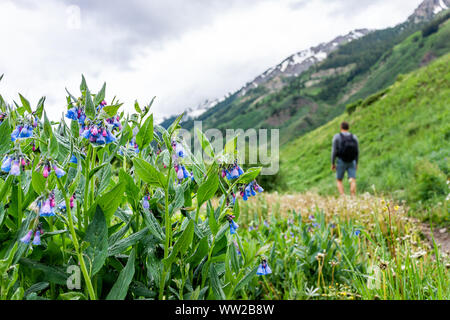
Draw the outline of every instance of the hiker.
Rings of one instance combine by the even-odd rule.
[[[340,133],[334,135],[332,142],[332,151],[331,160],[332,164],[331,169],[336,172],[337,185],[340,195],[344,195],[344,188],[342,180],[343,180],[346,170],[350,184],[350,191],[352,196],[356,196],[356,175],[359,153],[359,146],[357,137],[353,134],[349,132],[349,124],[346,122],[342,122],[340,128]],[[335,163],[337,157],[337,166]]]

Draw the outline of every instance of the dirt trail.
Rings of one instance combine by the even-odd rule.
[[[433,235],[434,239],[438,246],[440,246],[440,250],[448,255],[450,255],[450,233],[448,229],[449,228],[433,228]],[[432,232],[429,225],[418,221],[419,226],[421,231],[426,237],[430,243],[431,244],[433,243],[432,238]]]

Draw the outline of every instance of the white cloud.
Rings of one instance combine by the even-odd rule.
[[[202,23],[196,23],[194,27],[181,28],[175,36],[163,36],[153,39],[151,33],[146,38],[147,28],[141,35],[127,28],[109,27],[108,21],[93,14],[84,14],[81,6],[81,29],[74,28],[67,10],[68,5],[52,0],[39,2],[31,11],[25,5],[17,6],[11,1],[1,2],[0,7],[0,33],[3,46],[0,52],[0,73],[5,73],[5,77],[0,84],[0,92],[7,100],[16,99],[18,90],[36,104],[41,95],[47,95],[47,109],[52,119],[58,119],[64,109],[66,85],[73,94],[77,95],[80,76],[83,72],[92,91],[99,90],[103,81],[107,81],[107,100],[115,95],[125,102],[127,111],[131,111],[135,97],[142,103],[148,102],[154,94],[157,98],[154,108],[157,118],[180,112],[189,107],[194,106],[206,98],[213,99],[240,88],[243,84],[292,53],[331,39],[336,36],[357,28],[381,28],[394,25],[405,20],[421,0],[373,1],[353,11],[342,1],[315,0],[298,5],[293,0],[253,2],[242,6],[237,2],[229,9],[224,8]],[[177,18],[178,14],[166,19]]]

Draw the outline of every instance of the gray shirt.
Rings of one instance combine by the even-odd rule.
[[[335,162],[338,152],[339,146],[341,142],[341,140],[340,133],[336,134],[335,134],[332,140],[332,147],[331,160],[332,164],[335,164]],[[356,163],[358,163],[359,151],[359,144],[357,136],[353,134],[353,136],[357,143],[358,149],[357,155],[356,158]],[[342,132],[342,134],[347,136],[351,134],[350,132]]]

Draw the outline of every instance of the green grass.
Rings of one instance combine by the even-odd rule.
[[[393,85],[386,94],[370,105],[364,108],[360,106],[351,115],[343,114],[328,123],[288,144],[282,149],[280,175],[284,179],[289,190],[303,191],[314,189],[323,194],[336,194],[335,179],[330,169],[331,138],[338,132],[340,123],[345,120],[349,122],[353,133],[357,135],[360,142],[360,161],[357,175],[359,192],[371,191],[375,190],[393,194],[398,199],[403,199],[426,206],[443,202],[449,192],[446,183],[449,172],[450,144],[450,111],[448,107],[450,99],[450,55],[448,54],[428,66],[405,76]],[[443,212],[441,219],[448,219],[448,212]]]

